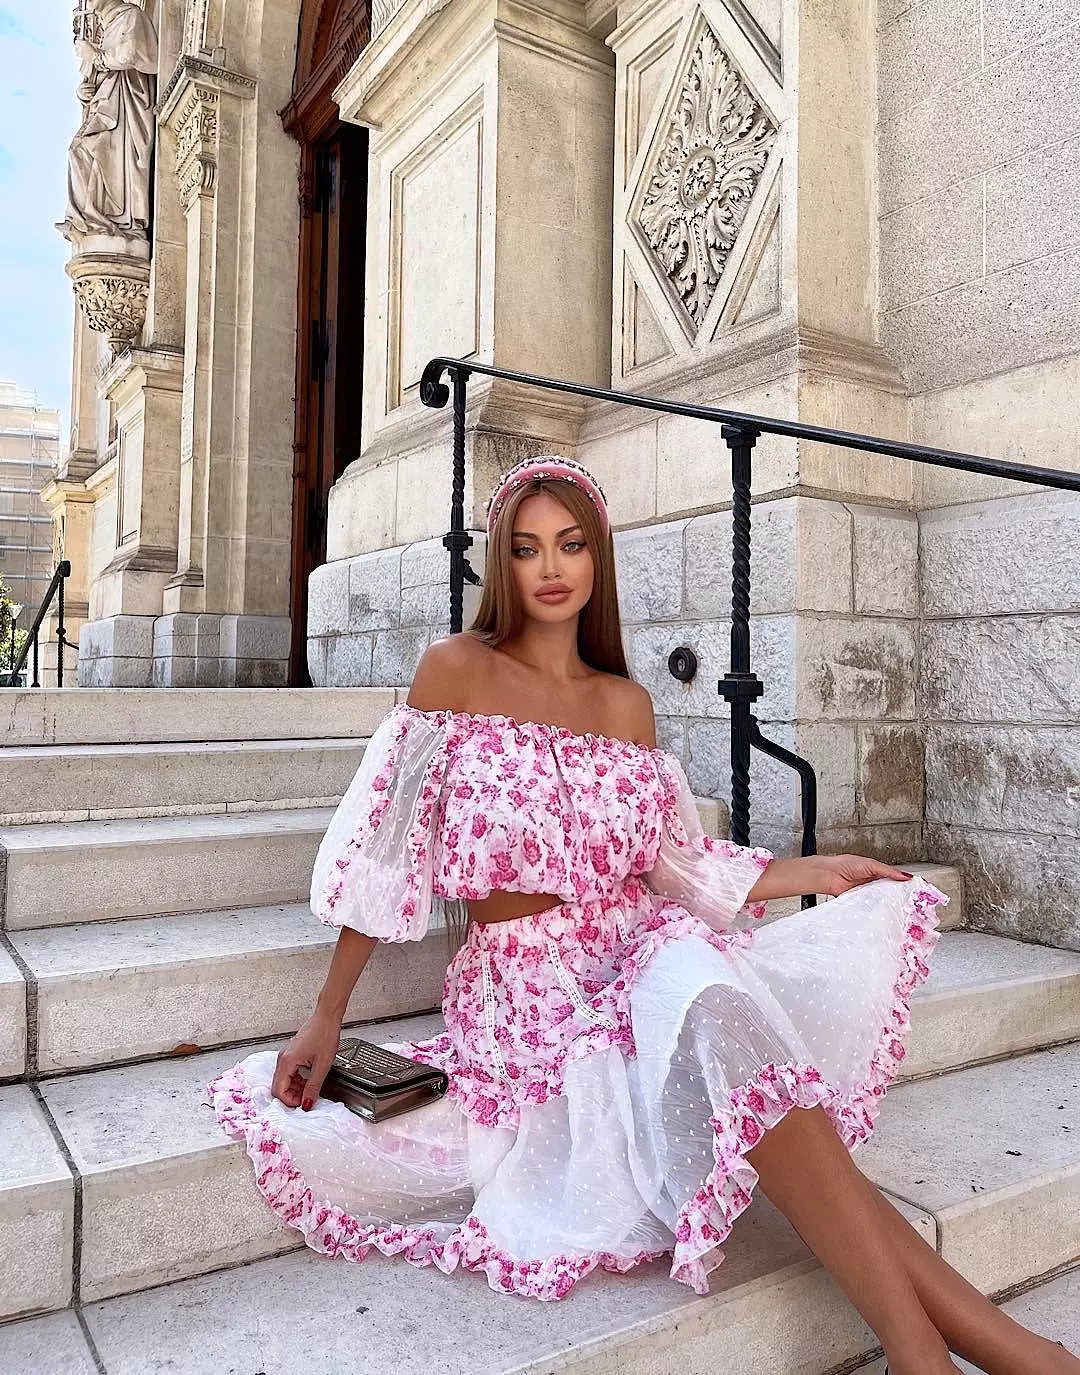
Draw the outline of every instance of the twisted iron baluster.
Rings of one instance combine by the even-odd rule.
[[[450,634],[461,633],[463,620],[463,589],[467,565],[465,551],[473,542],[465,528],[464,515],[466,398],[469,371],[462,367],[451,368],[453,387],[453,452],[451,529],[442,540],[450,555]]]
[[[749,844],[750,814],[750,794],[749,785],[752,727],[751,703],[763,693],[763,685],[751,671],[749,618],[750,606],[751,501],[750,494],[752,450],[760,433],[752,428],[724,424],[721,431],[731,453],[733,501],[732,572],[732,603],[730,671],[718,685],[718,692],[729,702],[731,719],[731,839],[741,845]]]

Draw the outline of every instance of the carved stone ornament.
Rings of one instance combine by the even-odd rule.
[[[214,191],[216,183],[219,97],[216,89],[194,83],[184,96],[173,119],[173,127],[176,133],[175,170],[180,197],[185,209],[190,208],[201,195],[209,195]]]
[[[669,120],[643,172],[644,191],[632,223],[636,234],[658,265],[672,297],[685,316],[692,334],[702,325],[744,221],[777,133],[775,122],[754,95],[710,28],[704,25],[680,84],[681,90]]]
[[[128,258],[103,255],[99,257],[79,256],[72,259],[66,269],[73,282],[77,299],[91,329],[106,334],[115,355],[139,340],[145,321],[149,291],[149,265]]]
[[[209,0],[188,0],[183,43],[183,53],[192,56],[197,56],[206,49],[206,28]]]

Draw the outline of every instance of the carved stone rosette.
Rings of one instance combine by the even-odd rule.
[[[115,355],[139,340],[145,320],[149,293],[149,264],[129,257],[103,254],[73,257],[65,268],[73,283],[77,299],[91,329],[106,335]]]
[[[653,260],[678,309],[683,312],[692,335],[701,327],[744,221],[777,132],[776,124],[751,90],[710,28],[705,24],[681,79],[679,93],[667,124],[642,172],[642,185],[631,227]]]

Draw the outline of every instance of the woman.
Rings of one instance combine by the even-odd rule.
[[[341,934],[313,1015],[278,1055],[257,1052],[210,1085],[220,1123],[246,1140],[263,1195],[314,1249],[360,1261],[372,1247],[416,1263],[484,1270],[493,1288],[554,1300],[595,1267],[624,1272],[641,1260],[672,1252],[672,1275],[703,1293],[724,1241],[759,1181],[876,1330],[895,1375],[951,1372],[950,1348],[996,1375],[1078,1375],[1080,1362],[1013,1323],[936,1256],[852,1164],[848,1150],[869,1137],[882,1095],[902,1059],[911,990],[926,976],[941,893],[903,871],[857,856],[780,859],[703,835],[688,783],[676,758],[657,748],[650,695],[629,678],[620,640],[610,524],[602,491],[585,470],[563,459],[535,459],[512,469],[491,496],[485,593],[472,630],[430,646],[407,697],[378,728],[322,843],[312,879],[312,908]],[[394,1048],[447,1072],[451,1089],[442,1101],[373,1126],[317,1095],[337,1047],[348,998],[377,941],[419,939],[437,910],[466,929],[444,985],[445,1034]],[[754,929],[766,900],[817,892],[840,900]]]

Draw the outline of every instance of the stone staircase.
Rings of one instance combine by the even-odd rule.
[[[0,1373],[171,1372],[417,1371],[467,1375],[751,1370],[806,1375],[856,1368],[874,1355],[874,1338],[785,1222],[761,1199],[740,1222],[706,1299],[670,1282],[663,1260],[626,1277],[591,1277],[559,1305],[528,1303],[491,1294],[481,1276],[422,1271],[376,1256],[359,1268],[307,1252],[257,1195],[243,1148],[216,1128],[203,1086],[249,1047],[279,1046],[309,1010],[335,942],[305,906],[312,859],[332,807],[396,694],[378,691],[95,690],[0,693],[0,1270]],[[1080,1346],[1080,1177],[1080,956],[962,930],[963,896],[954,871],[916,865],[952,896],[930,983],[919,993],[904,1083],[894,1088],[859,1163],[943,1254],[990,1294],[1018,1292],[1010,1307],[1048,1333]],[[399,1019],[364,1034],[418,1035],[434,1027],[446,952],[440,931],[417,946],[381,946],[350,1005],[349,1021]]]

